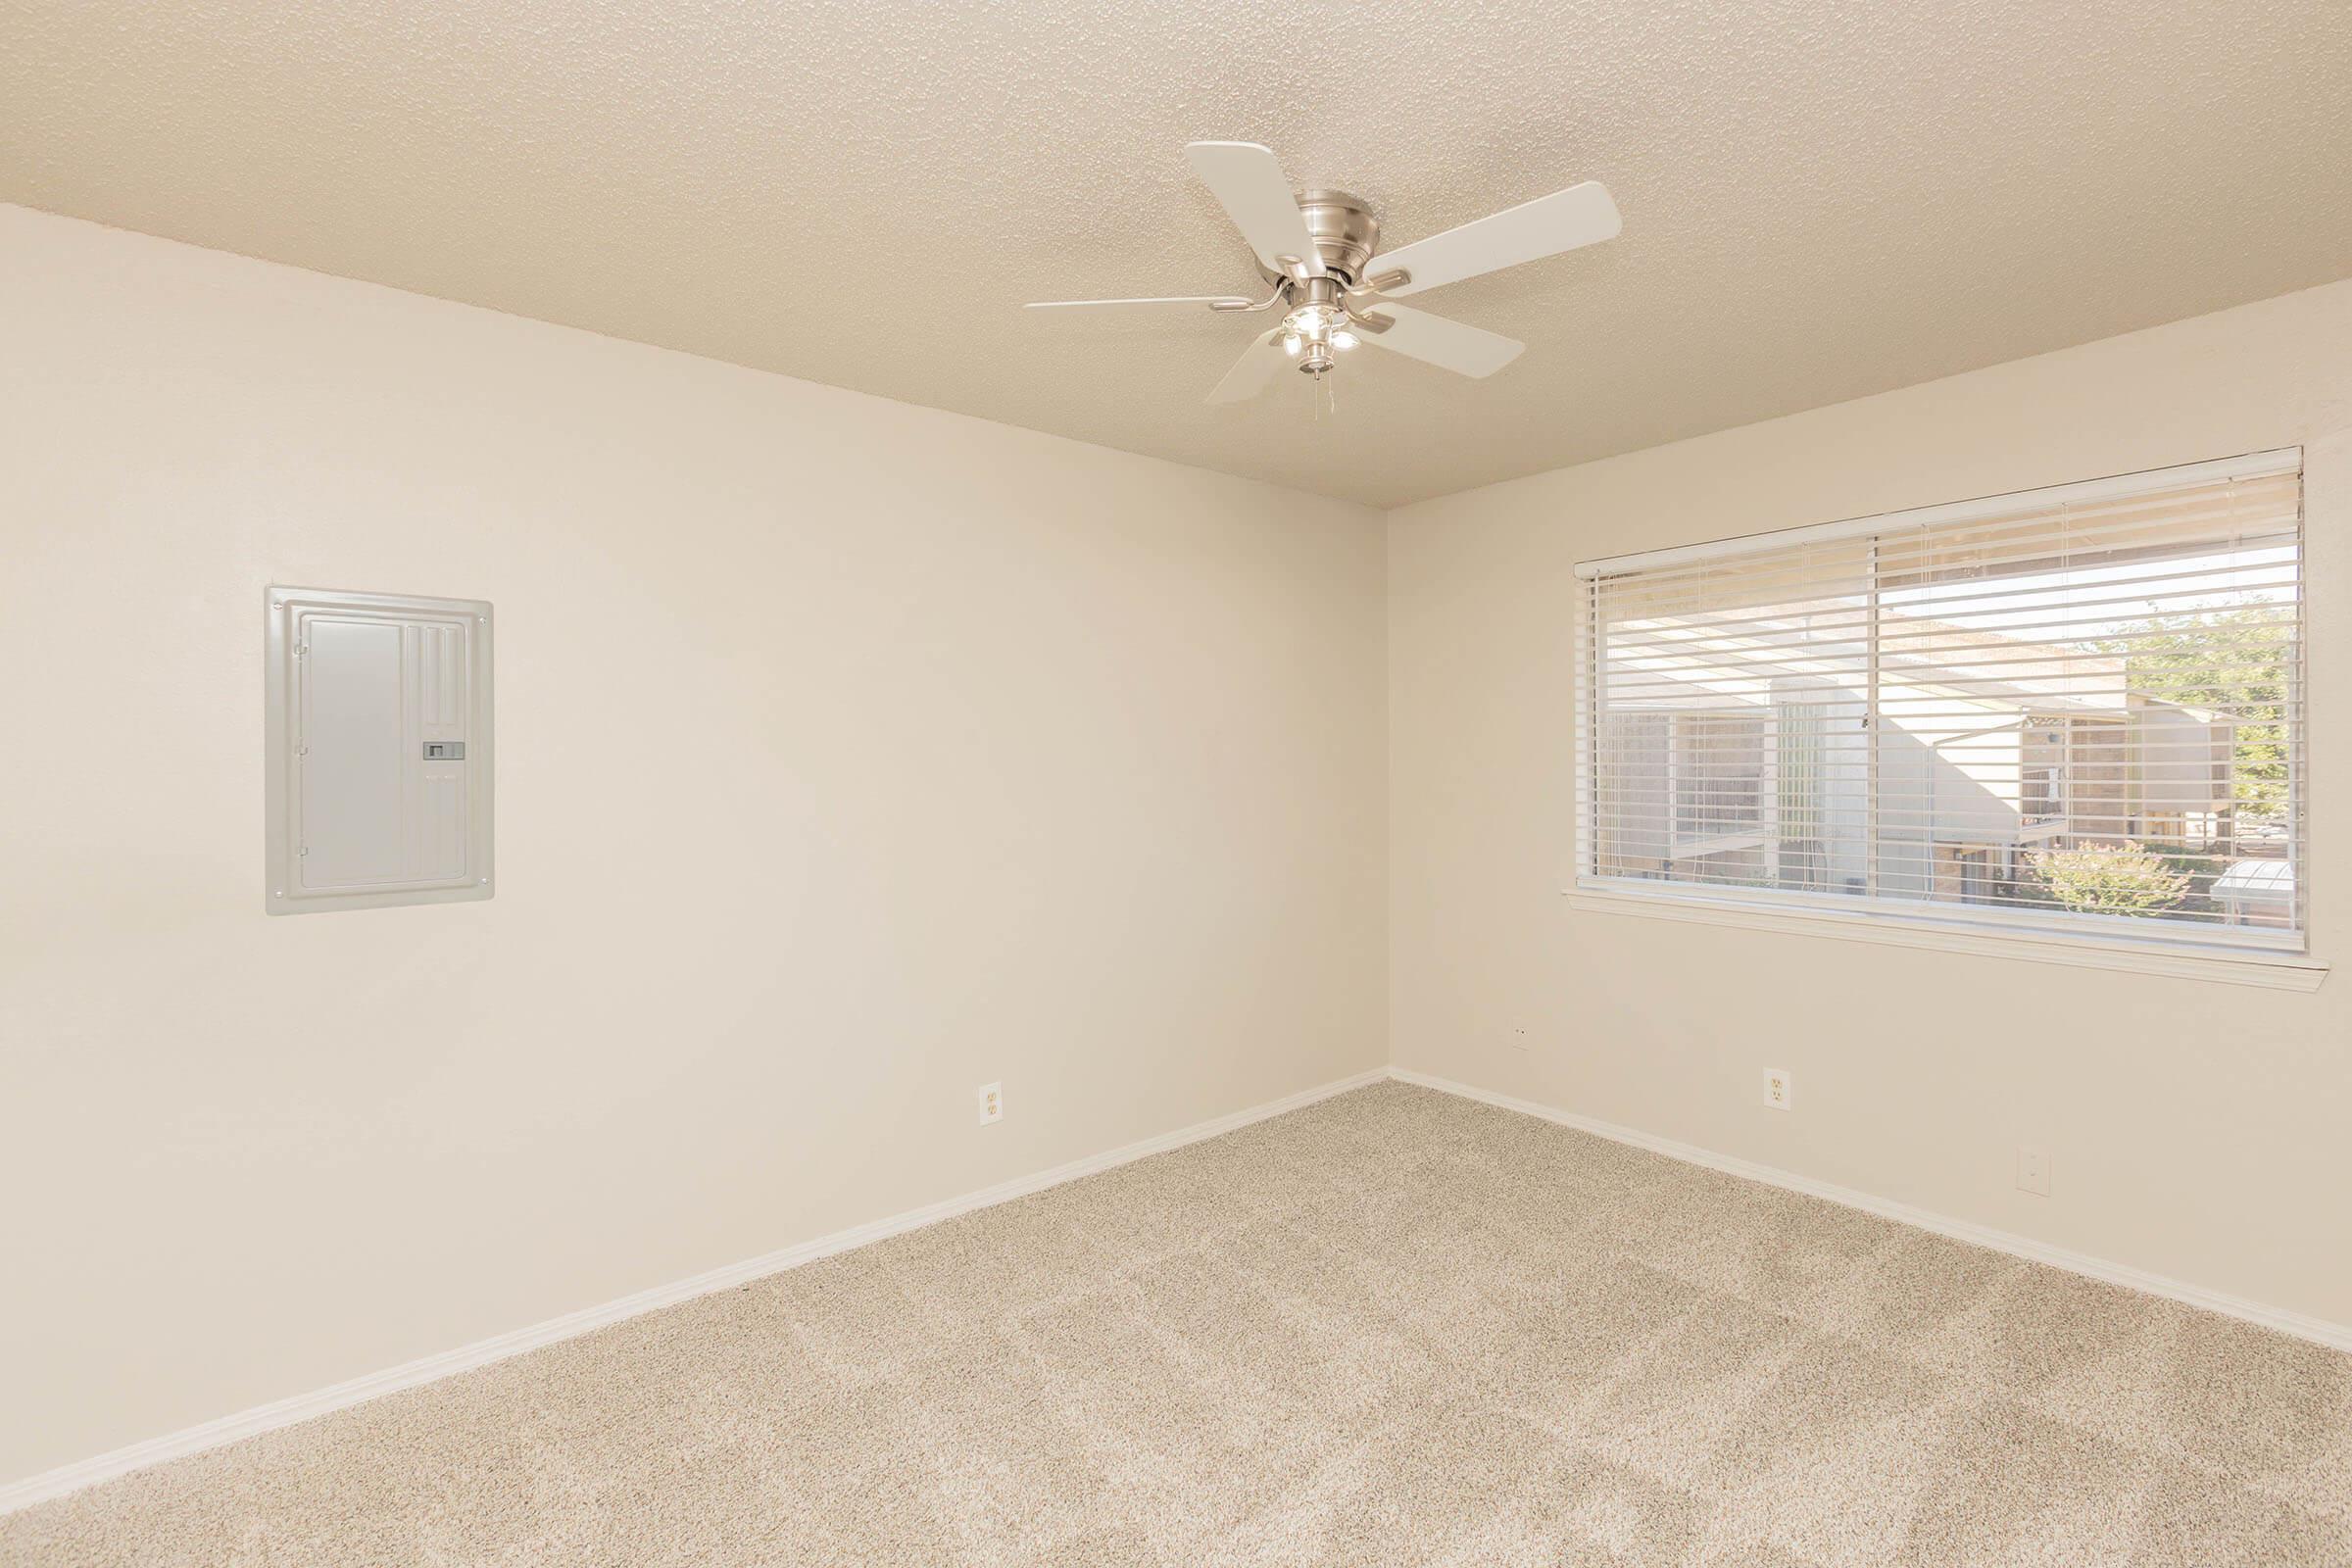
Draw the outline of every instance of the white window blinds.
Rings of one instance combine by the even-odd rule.
[[[2290,451],[1587,564],[1580,655],[1582,885],[2115,939],[2292,951],[2303,949],[2300,454]]]

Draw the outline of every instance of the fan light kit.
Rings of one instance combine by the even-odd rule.
[[[1206,401],[1235,403],[1262,393],[1282,365],[1293,365],[1320,387],[1342,355],[1366,342],[1474,378],[1490,375],[1517,357],[1525,345],[1501,335],[1397,305],[1397,298],[1611,238],[1622,225],[1606,188],[1589,180],[1375,258],[1380,222],[1362,200],[1339,190],[1310,189],[1297,196],[1273,152],[1261,145],[1240,142],[1195,142],[1186,151],[1196,172],[1231,216],[1272,290],[1263,300],[1211,296],[1037,302],[1032,310],[1181,309],[1249,314],[1283,309],[1280,322],[1253,341]]]

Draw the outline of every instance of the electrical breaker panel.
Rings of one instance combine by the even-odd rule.
[[[491,606],[485,602],[273,587],[267,591],[268,911],[275,915],[492,897]]]

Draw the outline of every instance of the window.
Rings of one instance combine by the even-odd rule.
[[[2063,715],[2037,714],[2026,719],[2021,779],[2021,808],[2026,826],[2045,830],[2063,822],[2063,803],[2066,798],[2066,737],[2070,721]]]
[[[2064,820],[2059,807],[2063,796],[2062,773],[2056,765],[2029,766],[2023,769],[2021,785],[2023,824],[2029,827],[2044,827]]]
[[[2303,950],[2300,453],[2288,451],[1581,565],[1580,725],[1581,886],[1986,929],[2214,949]]]
[[[1995,861],[2005,857],[2005,850],[1987,847],[1954,852],[1954,858],[1960,877],[1960,897],[1968,904],[1986,905],[1997,903],[2003,886],[1995,877]]]

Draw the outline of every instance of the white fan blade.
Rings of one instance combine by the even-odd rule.
[[[1065,310],[1086,311],[1166,307],[1185,307],[1200,312],[1219,306],[1243,307],[1251,304],[1250,300],[1229,296],[1205,297],[1171,297],[1073,300],[1029,303],[1023,308],[1033,310]]]
[[[1206,401],[1212,405],[1244,401],[1261,394],[1279,370],[1293,363],[1276,345],[1283,329],[1277,327],[1256,338],[1208,395]]]
[[[1242,142],[1195,142],[1187,145],[1187,155],[1197,173],[1225,208],[1245,239],[1267,270],[1286,275],[1322,276],[1324,270],[1289,181],[1273,152],[1261,145]]]
[[[1407,282],[1382,291],[1384,295],[1400,297],[1615,237],[1621,230],[1621,217],[1606,188],[1598,182],[1587,181],[1376,257],[1366,269],[1373,277],[1401,268],[1410,274]]]
[[[1500,369],[1524,351],[1522,343],[1486,330],[1411,309],[1382,304],[1359,313],[1374,320],[1385,318],[1393,322],[1387,331],[1358,333],[1359,342],[1382,347],[1470,377],[1486,377]]]

